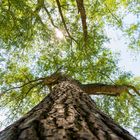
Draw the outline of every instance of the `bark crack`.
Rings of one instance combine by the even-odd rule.
[[[43,140],[44,138],[41,134],[41,130],[42,126],[40,125],[40,121],[36,120],[32,122],[34,123],[33,124],[35,131],[36,129],[36,134],[39,140]]]

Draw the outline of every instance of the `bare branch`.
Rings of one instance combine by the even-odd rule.
[[[84,39],[85,45],[86,47],[87,37],[87,29],[86,16],[86,12],[84,7],[84,3],[83,0],[76,0],[78,9],[79,14],[80,12],[82,24]]]
[[[61,11],[61,6],[59,0],[56,0],[56,1],[60,15],[65,29],[69,37],[70,38],[76,42],[77,44],[77,42],[70,34],[68,30],[67,26],[65,22],[65,20],[63,16],[62,9]]]

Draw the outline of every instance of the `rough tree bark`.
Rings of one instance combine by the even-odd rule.
[[[125,130],[117,124],[109,117],[98,109],[96,105],[89,95],[84,92],[79,86],[74,83],[70,81],[62,81],[56,85],[53,89],[51,93],[39,104],[35,107],[23,117],[8,127],[0,133],[0,140],[71,140],[77,139],[80,140],[136,140],[129,132]]]

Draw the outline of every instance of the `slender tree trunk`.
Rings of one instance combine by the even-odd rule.
[[[8,127],[0,133],[0,140],[71,140],[75,140],[73,139],[80,140],[135,140],[135,138],[128,133],[128,132],[118,125],[109,117],[100,111],[96,106],[93,100],[76,85],[68,81],[63,81],[55,86],[52,92],[39,104],[35,107],[23,117]]]

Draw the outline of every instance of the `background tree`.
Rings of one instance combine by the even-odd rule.
[[[1,48],[0,55],[1,66],[0,68],[1,100],[0,105],[2,109],[6,108],[9,112],[9,122],[18,118],[24,114],[44,98],[49,91],[47,87],[40,83],[40,81],[36,82],[29,82],[50,75],[56,71],[61,67],[61,71],[69,75],[83,83],[100,83],[109,85],[130,86],[130,85],[139,88],[139,82],[133,78],[131,74],[121,71],[117,66],[117,58],[109,49],[104,47],[105,42],[109,41],[105,34],[104,30],[106,26],[113,26],[117,29],[121,30],[126,36],[130,38],[129,47],[139,49],[140,44],[139,35],[139,29],[140,27],[139,20],[136,20],[134,24],[128,26],[124,23],[124,19],[128,13],[138,17],[139,13],[139,9],[140,5],[138,1],[112,0],[78,1],[55,0],[46,1],[42,0],[34,1],[22,0],[24,1],[8,0],[2,0],[0,3],[0,44]],[[140,109],[139,108],[139,99],[137,92],[131,92],[131,94],[136,96],[130,96],[126,90],[123,90],[123,94],[121,91],[121,96],[114,97],[104,96],[106,97],[100,96],[96,97],[97,104],[107,113],[111,115],[114,119],[125,127],[132,127],[137,133],[140,131],[139,124]]]

